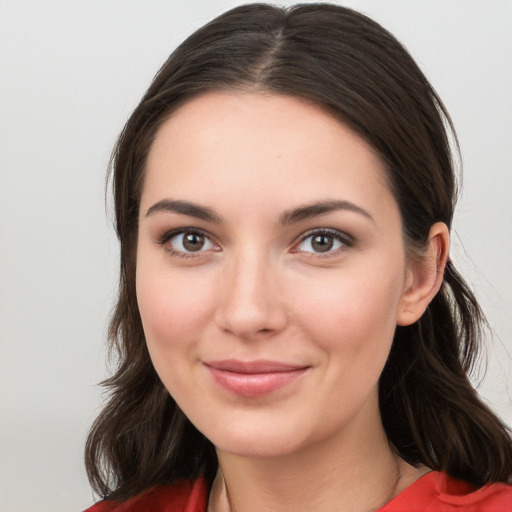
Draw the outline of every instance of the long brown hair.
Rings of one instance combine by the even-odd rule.
[[[328,4],[301,5],[286,9],[258,3],[234,8],[198,30],[169,57],[126,124],[118,140],[111,162],[117,232],[121,246],[121,267],[119,297],[110,323],[109,340],[119,362],[114,375],[104,383],[110,391],[109,400],[90,431],[86,448],[86,466],[92,486],[100,495],[122,501],[153,486],[166,484],[178,478],[204,476],[211,480],[217,464],[213,446],[187,419],[162,384],[150,362],[134,291],[139,203],[146,159],[155,135],[162,123],[183,103],[204,92],[215,90],[251,90],[304,97],[330,110],[368,142],[386,163],[389,182],[401,211],[406,249],[420,255],[432,224],[439,221],[451,225],[456,195],[456,176],[449,138],[455,135],[450,118],[438,96],[403,46],[379,24],[352,10]],[[424,464],[480,486],[488,482],[507,481],[512,473],[512,445],[508,430],[480,399],[467,378],[476,359],[485,321],[474,296],[450,261],[442,287],[421,319],[411,326],[397,328],[392,349],[380,380],[380,405],[384,428],[396,452],[410,464]]]

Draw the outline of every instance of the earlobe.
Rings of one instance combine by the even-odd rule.
[[[403,326],[410,325],[419,319],[439,290],[443,282],[444,272],[449,252],[450,239],[448,227],[443,223],[439,222],[431,226],[429,234],[429,241],[428,246],[421,260],[412,261],[409,267],[403,295],[399,307],[397,324]]]

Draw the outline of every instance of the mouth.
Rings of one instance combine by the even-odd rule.
[[[254,361],[223,360],[203,362],[216,384],[231,393],[243,397],[260,397],[276,391],[295,382],[309,370],[310,366],[304,365],[297,365],[280,362],[260,360]]]

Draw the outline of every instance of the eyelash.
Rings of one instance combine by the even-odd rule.
[[[165,248],[173,257],[177,257],[182,259],[198,257],[199,256],[206,251],[201,250],[188,252],[173,249],[169,242],[175,237],[187,234],[202,237],[216,248],[219,245],[214,241],[214,237],[205,231],[193,228],[181,228],[165,232],[157,241],[157,243]]]
[[[344,249],[354,247],[355,243],[354,239],[347,234],[334,229],[326,228],[318,229],[311,230],[302,235],[298,243],[294,245],[292,252],[301,252],[311,257],[330,257],[336,255]],[[306,241],[311,238],[311,239],[316,236],[323,236],[334,239],[342,245],[334,250],[329,249],[323,253],[314,251],[299,251],[297,248],[301,246]]]
[[[354,239],[348,235],[335,229],[325,228],[311,230],[303,234],[298,241],[292,246],[291,253],[297,253],[301,252],[311,257],[329,257],[337,254],[345,248],[354,247],[355,243]],[[175,236],[188,234],[202,237],[215,247],[217,253],[218,244],[214,241],[214,237],[208,233],[202,230],[194,228],[181,228],[165,232],[156,242],[165,248],[173,257],[177,257],[182,259],[189,258],[194,258],[199,256],[206,251],[202,250],[188,252],[173,249],[169,243]],[[342,245],[334,250],[329,249],[323,253],[314,251],[301,251],[298,249],[305,241],[316,236],[322,236],[334,239]]]

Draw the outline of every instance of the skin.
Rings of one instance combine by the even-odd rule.
[[[257,93],[207,93],[185,104],[162,125],[150,150],[141,198],[137,263],[137,297],[151,359],[162,381],[192,423],[216,445],[222,474],[232,510],[242,511],[287,510],[338,510],[341,502],[351,510],[371,510],[383,505],[427,470],[409,466],[393,455],[382,427],[378,405],[378,380],[390,350],[395,327],[417,321],[439,288],[448,251],[448,231],[443,223],[432,226],[429,247],[421,261],[407,258],[398,206],[387,184],[383,162],[361,138],[316,105],[291,97]],[[272,360],[306,369],[282,388],[254,397],[231,392],[218,384],[205,364],[211,361],[230,360],[247,361]],[[342,200],[342,208],[293,216],[290,212],[308,205]],[[186,208],[184,201],[209,210],[210,218]],[[181,230],[191,234],[195,245],[185,245]],[[313,244],[313,236],[320,236],[322,244]]]

